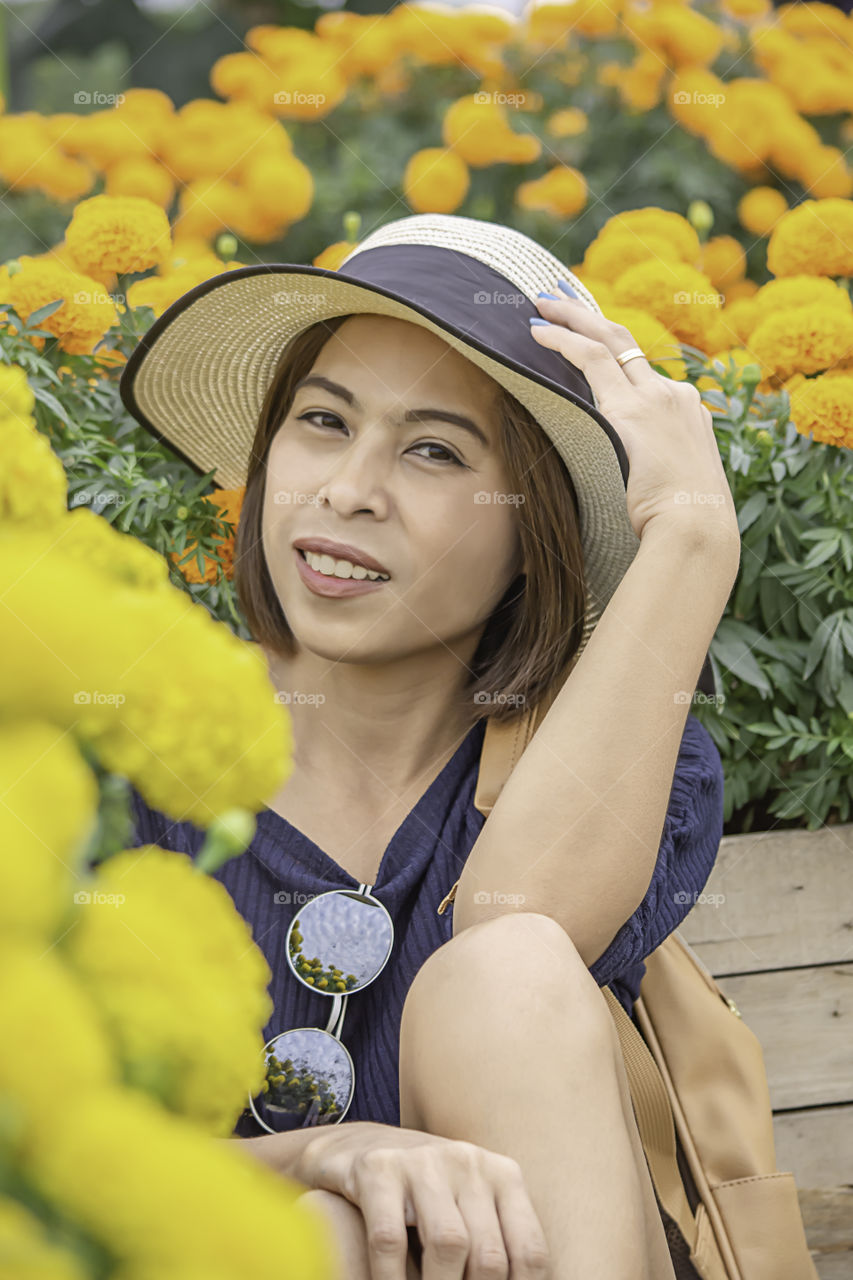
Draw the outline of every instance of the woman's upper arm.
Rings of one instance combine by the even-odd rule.
[[[625,970],[645,959],[680,925],[694,904],[711,874],[723,832],[723,805],[724,777],[720,755],[708,732],[694,716],[688,714],[675,771],[656,864],[648,890],[636,912],[620,929],[609,946],[589,968],[600,987],[606,985]]]

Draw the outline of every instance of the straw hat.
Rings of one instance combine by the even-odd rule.
[[[402,318],[433,332],[491,376],[527,408],[557,448],[572,477],[578,501],[588,606],[576,661],[640,546],[625,505],[628,459],[617,431],[603,414],[583,373],[559,353],[540,346],[530,334],[529,317],[539,314],[534,302],[541,291],[558,294],[557,280],[566,280],[586,305],[602,313],[592,294],[557,257],[527,236],[504,225],[455,215],[417,214],[394,220],[365,237],[335,271],[303,264],[264,263],[223,272],[188,290],[153,323],[127,361],[120,383],[121,399],[132,416],[201,474],[215,470],[215,483],[224,489],[244,486],[261,405],[285,343],[317,321],[345,314],[366,313]],[[707,656],[698,687],[714,693],[713,674]]]

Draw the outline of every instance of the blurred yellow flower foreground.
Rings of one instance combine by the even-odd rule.
[[[170,583],[164,559],[88,510],[67,511],[65,471],[32,420],[33,397],[22,369],[0,366],[0,639],[5,661],[0,713],[0,1013],[4,1047],[0,1064],[0,1275],[68,1280],[190,1280],[335,1280],[335,1263],[316,1217],[297,1200],[304,1187],[273,1172],[228,1139],[249,1093],[257,1092],[263,1076],[262,1030],[270,1014],[269,967],[224,887],[184,856],[151,846],[117,852],[90,869],[86,851],[98,823],[99,787],[92,765],[128,777],[152,806],[204,826],[256,811],[290,769],[290,718],[275,700],[262,657]]]

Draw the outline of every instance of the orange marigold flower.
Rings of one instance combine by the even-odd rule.
[[[545,211],[557,217],[572,217],[585,207],[588,197],[588,187],[583,174],[572,166],[562,165],[552,168],[539,178],[522,183],[517,189],[515,199],[520,208]]]
[[[791,420],[799,433],[817,442],[853,449],[853,374],[834,371],[806,379],[800,375],[786,383],[791,403]]]
[[[446,148],[428,147],[418,151],[411,156],[405,168],[402,185],[407,202],[415,212],[453,213],[463,202],[470,186],[470,173],[464,160],[456,153]]]
[[[768,236],[778,220],[788,210],[788,202],[780,190],[766,186],[758,186],[747,192],[737,204],[737,216],[742,226],[755,235]]]
[[[750,336],[750,346],[765,371],[782,380],[797,372],[808,374],[827,370],[853,354],[853,315],[819,303],[770,314],[761,321]]]
[[[835,276],[853,276],[853,202],[838,197],[822,200],[807,200],[790,210],[775,225],[768,244],[767,253],[767,268],[776,276],[803,274]]]

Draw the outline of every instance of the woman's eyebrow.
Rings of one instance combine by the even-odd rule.
[[[407,411],[399,421],[406,422],[436,420],[455,425],[472,435],[486,448],[490,447],[489,439],[470,417],[435,408],[422,408]],[[294,388],[294,397],[299,390],[307,386],[316,386],[343,400],[357,411],[362,412],[363,406],[349,389],[321,375],[312,374],[301,379]]]

